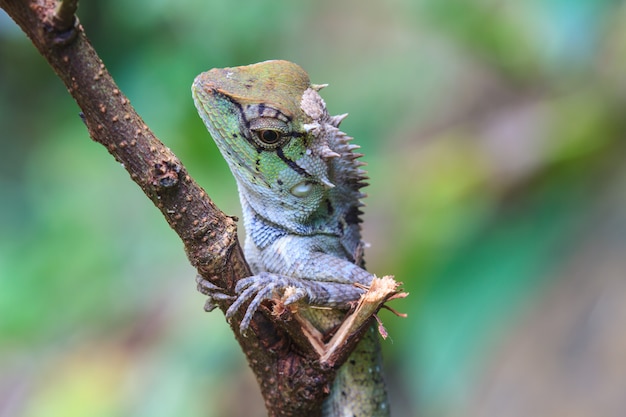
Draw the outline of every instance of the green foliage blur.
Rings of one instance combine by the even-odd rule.
[[[623,309],[606,310],[626,298],[626,207],[624,149],[626,82],[626,6],[611,0],[498,1],[488,0],[397,0],[365,3],[354,0],[293,2],[284,0],[113,1],[82,1],[78,10],[81,23],[112,75],[154,132],[172,149],[226,214],[239,214],[235,183],[193,107],[189,89],[195,75],[210,68],[241,65],[271,59],[289,59],[305,67],[314,83],[330,83],[322,93],[332,113],[351,112],[341,127],[361,144],[371,177],[364,227],[369,270],[379,275],[394,274],[412,295],[392,305],[409,318],[380,313],[391,338],[383,343],[394,416],[496,416],[625,415],[626,351],[624,336],[612,345],[614,362],[600,364],[596,342],[623,334]],[[204,297],[195,291],[194,270],[188,265],[181,243],[128,175],[101,146],[91,141],[69,94],[18,27],[0,11],[0,417],[131,416],[264,416],[259,390],[221,313],[203,313]],[[570,362],[594,371],[569,378]],[[558,315],[565,318],[544,334],[539,331]],[[524,389],[536,383],[545,388],[539,393]],[[593,387],[605,390],[594,404]]]

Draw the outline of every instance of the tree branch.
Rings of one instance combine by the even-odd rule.
[[[92,139],[103,145],[114,158],[119,161],[158,209],[182,240],[189,260],[202,277],[233,295],[236,281],[251,274],[237,240],[236,220],[220,211],[201,188],[189,175],[177,157],[159,141],[135,111],[126,96],[120,91],[88,40],[75,15],[78,0],[64,0],[58,4],[53,0],[0,0],[0,5],[23,30],[67,87],[69,92],[82,110],[82,117]],[[352,336],[347,344],[331,360],[320,364],[319,357],[297,320],[292,320],[292,314],[287,308],[274,316],[265,306],[254,317],[246,337],[241,335],[238,326],[243,314],[236,315],[231,322],[231,327],[257,378],[270,416],[319,416],[321,403],[327,394],[336,370],[345,360],[361,336]],[[232,300],[215,301],[222,311],[226,311]]]

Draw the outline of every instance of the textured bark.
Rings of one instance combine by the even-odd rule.
[[[228,216],[218,209],[198,184],[191,178],[177,157],[155,137],[117,86],[88,40],[74,13],[77,5],[77,0],[71,0],[60,3],[52,0],[27,1],[23,0],[0,0],[0,5],[23,30],[64,83],[82,111],[84,121],[93,140],[103,145],[114,158],[119,161],[180,237],[190,261],[202,276],[232,295],[237,279],[251,275],[237,240],[236,219]],[[243,337],[237,328],[242,315],[235,316],[231,322],[231,327],[257,378],[270,416],[314,416],[320,414],[320,406],[328,391],[336,369],[343,363],[360,338],[360,334],[352,336],[346,344],[336,352],[331,361],[320,363],[318,354],[287,308],[274,316],[264,306],[254,317],[247,336]],[[222,311],[226,311],[231,301],[216,302]]]

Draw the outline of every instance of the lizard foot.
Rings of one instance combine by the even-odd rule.
[[[250,301],[240,325],[240,331],[245,334],[253,316],[263,301],[279,298],[284,305],[289,305],[302,300],[310,306],[319,306],[339,308],[349,307],[350,303],[359,299],[364,290],[351,284],[304,280],[265,272],[261,272],[260,274],[239,280],[235,290],[239,294],[236,300],[229,308],[226,313],[226,318],[230,319],[246,302]]]
[[[210,282],[200,275],[196,276],[197,287],[198,291],[207,296],[208,298],[203,309],[207,312],[211,312],[218,306],[217,303],[219,301],[231,300],[235,298],[235,297],[225,294],[223,289]]]

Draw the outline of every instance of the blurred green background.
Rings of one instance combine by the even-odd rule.
[[[364,229],[369,270],[377,274],[395,274],[412,295],[392,305],[410,316],[403,320],[381,312],[392,339],[383,343],[394,416],[626,416],[626,175],[623,110],[626,103],[626,5],[614,0],[497,1],[493,0],[396,0],[366,3],[355,0],[293,2],[284,0],[83,1],[78,9],[82,25],[114,77],[151,128],[177,154],[220,207],[228,214],[239,214],[235,183],[196,113],[189,93],[193,77],[208,68],[240,65],[276,58],[292,60],[307,69],[314,83],[331,83],[322,93],[332,113],[351,112],[342,126],[362,147],[371,177]],[[179,239],[107,151],[90,140],[70,95],[15,24],[0,11],[0,417],[117,416],[261,416],[265,413],[255,382],[220,312],[206,314]]]

